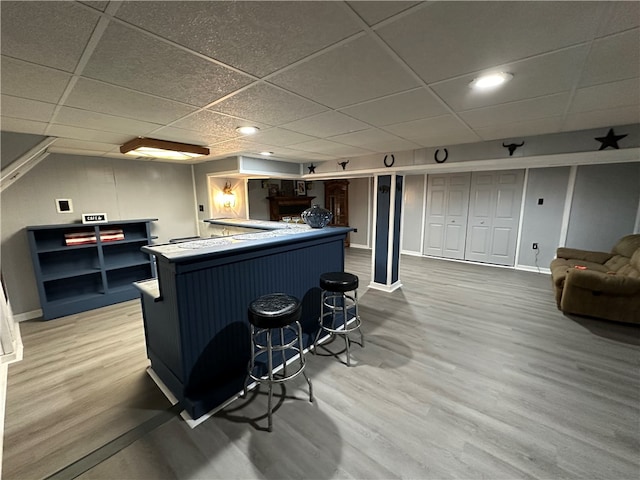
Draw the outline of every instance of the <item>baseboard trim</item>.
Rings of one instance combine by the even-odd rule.
[[[41,309],[31,311],[17,314],[13,313],[13,317],[15,321],[20,322],[30,320],[37,318],[42,317],[42,313],[43,314]]]
[[[375,282],[372,281],[368,286],[370,288],[377,290],[384,291],[389,293],[394,291],[402,287],[402,283],[399,281],[397,281],[390,285],[383,284]]]
[[[517,270],[543,274],[550,275],[552,271],[548,268],[542,268],[533,266],[523,265],[516,265],[515,269]]]

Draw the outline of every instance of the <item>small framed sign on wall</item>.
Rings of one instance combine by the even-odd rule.
[[[70,199],[56,199],[55,201],[56,205],[56,209],[57,213],[73,213],[73,207],[72,200]]]
[[[82,223],[84,224],[107,223],[107,213],[82,213]]]

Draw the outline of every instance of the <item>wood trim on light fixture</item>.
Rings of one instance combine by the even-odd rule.
[[[149,138],[141,137],[137,137],[127,142],[120,147],[120,152],[124,154],[140,147],[146,147],[179,152],[183,152],[207,156],[210,152],[209,148],[196,145],[182,143]]]

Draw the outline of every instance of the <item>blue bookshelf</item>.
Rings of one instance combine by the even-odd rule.
[[[156,276],[155,265],[150,255],[142,252],[141,248],[152,243],[151,223],[158,219],[142,219],[107,222],[93,225],[79,224],[44,225],[26,227],[44,321],[137,298],[139,293],[132,283]],[[66,234],[84,234],[95,239],[90,243],[75,245],[66,245]],[[122,239],[102,242],[101,234],[114,230],[121,231]]]

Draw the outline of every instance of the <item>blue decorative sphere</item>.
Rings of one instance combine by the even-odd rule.
[[[313,228],[322,228],[329,224],[333,218],[333,214],[329,210],[322,208],[319,205],[315,204],[309,208],[302,212],[301,217],[306,224]]]

